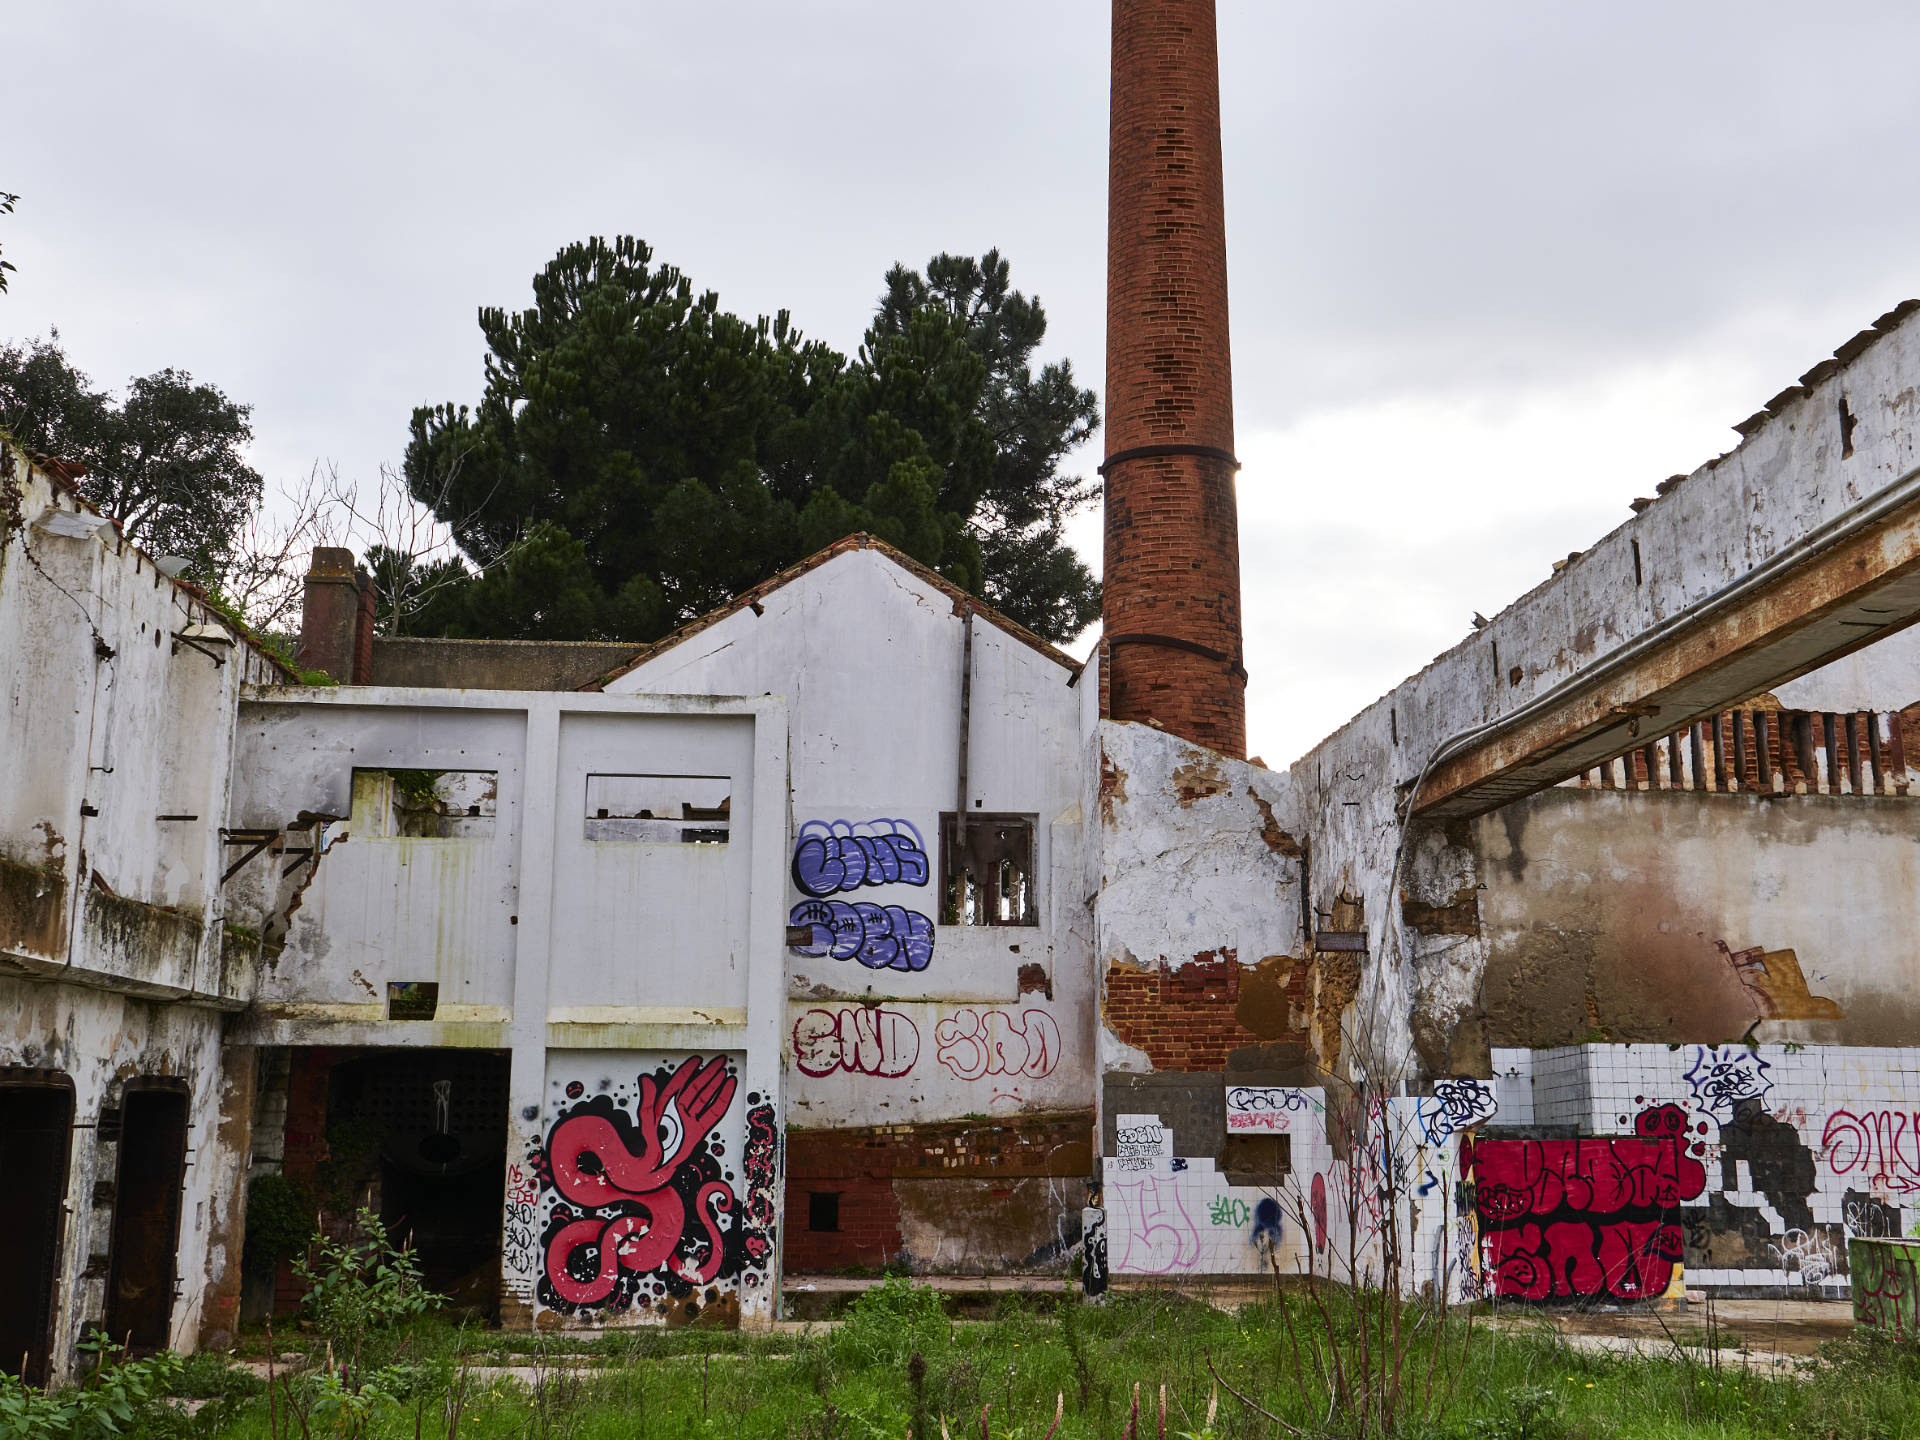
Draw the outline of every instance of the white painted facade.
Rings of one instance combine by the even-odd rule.
[[[214,1301],[238,1274],[240,1175],[246,1158],[223,1139],[250,1102],[251,1074],[229,1075],[220,1063],[224,1021],[250,998],[253,973],[248,946],[223,932],[220,883],[231,743],[239,692],[280,672],[190,589],[167,578],[111,524],[0,440],[0,498],[17,504],[21,526],[0,526],[0,945],[0,1086],[48,1083],[71,1092],[73,1121],[53,1263],[53,1305],[48,1325],[31,1324],[51,1375],[66,1373],[83,1329],[104,1319],[119,1151],[114,1124],[130,1089],[171,1085],[187,1095],[187,1158],[168,1340],[189,1349],[201,1331],[231,1325]]]
[[[808,1128],[884,1125],[1087,1108],[1094,1083],[1090,889],[1086,880],[1079,670],[1058,653],[977,614],[972,630],[966,804],[971,814],[1031,816],[1038,891],[1034,926],[948,924],[939,885],[941,818],[960,804],[961,680],[968,625],[954,594],[876,548],[851,548],[832,555],[642,661],[605,687],[610,694],[769,694],[786,699],[792,736],[791,843],[786,918],[799,926],[822,905],[890,907],[926,921],[927,952],[879,966],[814,945],[788,948],[786,967],[789,1120]],[[907,868],[825,876],[807,868],[838,837],[899,837]]]

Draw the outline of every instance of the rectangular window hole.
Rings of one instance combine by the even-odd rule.
[[[437,1011],[438,982],[391,981],[387,983],[388,1019],[395,1021],[434,1020]]]
[[[835,1233],[840,1230],[839,1215],[841,1194],[837,1192],[810,1192],[808,1196],[808,1231],[819,1233]]]
[[[584,837],[590,841],[726,845],[730,839],[730,776],[591,774],[587,776]]]
[[[1229,1184],[1271,1186],[1283,1182],[1291,1173],[1290,1134],[1256,1133],[1252,1134],[1229,1134],[1225,1141],[1223,1167]]]
[[[468,839],[490,837],[495,830],[498,778],[496,770],[356,769],[353,773],[351,834],[373,838]]]
[[[941,923],[951,925],[1033,926],[1039,924],[1034,869],[1034,833],[1037,817],[1029,815],[967,815],[963,836],[957,814],[947,813],[941,816],[942,906]]]

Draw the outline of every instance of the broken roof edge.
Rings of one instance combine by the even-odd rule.
[[[838,540],[788,567],[664,637],[641,648],[628,662],[577,688],[583,691],[599,690],[740,611],[757,606],[763,598],[841,556],[859,551],[872,551],[949,597],[957,615],[968,605],[974,614],[1077,676],[1084,664],[892,545],[868,532],[857,532]]]
[[[1841,378],[1881,340],[1900,330],[1920,309],[1920,298],[1910,298],[1895,305],[1846,341],[1751,416],[1730,426],[1740,437],[1738,444],[1683,474],[1677,474],[1659,483],[1653,500],[1563,562],[1489,618],[1484,629],[1490,630],[1551,587],[1563,583],[1575,567],[1602,545],[1642,523],[1690,481],[1710,473],[1768,437],[1782,416],[1807,400],[1833,380]],[[1477,628],[1350,714],[1300,753],[1286,768],[1306,760],[1471,644],[1483,629]],[[1604,654],[1595,657],[1592,664],[1607,658]]]
[[[250,627],[232,618],[210,600],[206,591],[193,583],[165,574],[155,557],[138,542],[127,538],[121,519],[109,515],[87,497],[74,482],[49,467],[7,435],[0,432],[0,449],[12,463],[0,463],[0,479],[10,479],[14,463],[24,463],[29,473],[43,478],[56,497],[68,499],[86,512],[102,517],[112,526],[119,546],[131,550],[174,588],[175,593],[185,595],[238,640],[295,684],[301,684],[300,673],[263,644]],[[24,533],[31,521],[23,516],[21,530],[24,547]]]

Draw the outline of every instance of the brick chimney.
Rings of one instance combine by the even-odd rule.
[[[1215,10],[1214,0],[1114,0],[1112,30],[1105,494],[1104,633],[1106,712],[1112,719],[1147,722],[1237,758],[1246,752],[1231,378]]]
[[[297,659],[302,668],[321,671],[340,683],[364,683],[357,674],[363,594],[352,551],[340,547],[315,547],[305,579],[301,631]]]

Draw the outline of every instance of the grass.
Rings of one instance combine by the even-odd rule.
[[[1168,1437],[1355,1436],[1355,1407],[1332,1404],[1328,1379],[1338,1361],[1355,1390],[1364,1336],[1378,1380],[1398,1377],[1400,1403],[1364,1433],[1420,1440],[1595,1440],[1599,1437],[1817,1437],[1821,1440],[1920,1440],[1920,1349],[1857,1336],[1830,1344],[1802,1379],[1770,1378],[1705,1358],[1624,1359],[1568,1347],[1549,1330],[1471,1328],[1458,1310],[1446,1322],[1413,1306],[1402,1311],[1398,1365],[1380,1363],[1379,1333],[1392,1317],[1339,1294],[1295,1295],[1227,1313],[1173,1295],[1117,1294],[1096,1308],[1049,1297],[1003,1296],[989,1321],[953,1321],[934,1293],[895,1278],[865,1294],[839,1326],[768,1336],[697,1330],[612,1332],[598,1336],[507,1335],[427,1320],[414,1323],[387,1383],[392,1394],[356,1420],[340,1412],[310,1435],[459,1436],[466,1440],[643,1440],[711,1436],[854,1440],[938,1436],[943,1414],[956,1440],[980,1435],[983,1405],[993,1440],[1042,1440],[1063,1396],[1059,1440],[1125,1436],[1136,1383],[1141,1397],[1140,1437],[1156,1435],[1159,1391],[1165,1386]],[[281,1408],[277,1433],[264,1397],[221,1383],[216,1361],[194,1361],[195,1391],[227,1397],[196,1420],[148,1415],[130,1436],[213,1435],[239,1440],[301,1434]],[[537,1386],[473,1376],[472,1365],[535,1364]],[[1273,1416],[1266,1419],[1214,1384],[1210,1363],[1225,1383]],[[1216,1421],[1204,1428],[1210,1399],[1217,1396]]]

